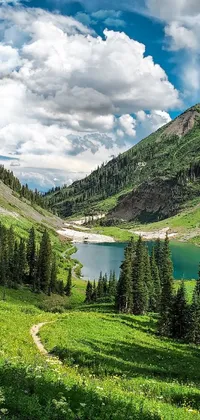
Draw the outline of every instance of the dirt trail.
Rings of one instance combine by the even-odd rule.
[[[56,321],[50,321],[48,322],[43,322],[36,325],[33,325],[30,330],[30,333],[36,346],[41,354],[52,358],[53,356],[50,354],[48,352],[43,345],[38,335],[39,332],[42,327],[47,324],[55,322]]]

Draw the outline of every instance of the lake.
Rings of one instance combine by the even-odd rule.
[[[77,252],[73,255],[83,264],[82,273],[83,277],[89,279],[89,280],[98,279],[100,271],[109,273],[111,269],[116,271],[117,276],[119,275],[121,262],[123,261],[124,255],[124,249],[127,244],[125,243],[102,243],[96,244],[88,243],[76,244]],[[200,248],[194,245],[180,242],[170,242],[170,245],[174,267],[174,279],[196,279],[198,276],[198,272],[200,260]],[[148,242],[149,249],[152,249],[153,242]]]

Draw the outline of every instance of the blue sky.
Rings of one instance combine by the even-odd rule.
[[[128,0],[124,2],[117,0],[81,0],[77,2],[69,0],[45,1],[33,0],[27,2],[0,0],[0,97],[4,107],[0,117],[0,163],[12,168],[22,182],[27,182],[33,187],[45,190],[53,186],[71,182],[86,175],[98,165],[130,147],[195,103],[199,102],[200,80],[199,69],[200,13],[200,0],[191,0],[189,5],[187,0]]]

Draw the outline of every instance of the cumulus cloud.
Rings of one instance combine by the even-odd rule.
[[[165,36],[170,37],[171,41],[170,49],[176,51],[183,49],[188,49],[197,50],[198,46],[198,38],[192,29],[189,29],[185,27],[178,22],[173,22],[166,26],[165,29]]]
[[[125,149],[127,142],[136,135],[135,119],[131,115],[143,109],[151,111],[162,108],[169,109],[175,107],[179,104],[178,92],[169,81],[165,72],[150,56],[146,56],[144,45],[128,37],[125,33],[105,30],[103,37],[98,37],[82,23],[72,18],[38,9],[3,6],[0,9],[1,26],[0,59],[0,96],[3,104],[0,115],[0,137],[1,153],[7,155],[11,153],[20,158],[21,167],[59,168],[66,172],[66,166],[71,171],[88,173],[93,168],[111,154],[116,154]],[[102,19],[109,18],[109,14],[103,14]],[[52,173],[52,181],[56,176]]]
[[[136,117],[137,133],[139,138],[141,139],[145,137],[151,133],[154,132],[164,125],[170,122],[171,118],[169,114],[165,111],[161,110],[154,110],[148,113],[147,113],[142,110],[141,110],[136,113]]]
[[[145,0],[145,3],[148,11],[150,15],[154,16],[161,19],[165,21],[170,21],[178,19],[179,20],[185,17],[192,16],[196,16],[199,12],[200,14],[200,5],[199,0],[167,0],[169,1],[161,0]]]
[[[161,0],[146,0],[146,13],[154,17],[163,21],[165,25],[165,29],[164,29],[168,48],[174,51],[178,52],[180,51],[185,53],[181,58],[178,55],[178,67],[180,62],[181,62],[181,76],[186,93],[186,95],[188,90],[189,95],[193,94],[194,97],[199,94],[200,88],[200,79],[197,73],[200,63],[200,53],[199,49],[200,39],[200,4],[199,0],[167,0],[169,1]],[[193,62],[194,68],[192,65]]]
[[[135,137],[136,133],[135,126],[136,128],[136,121],[131,115],[127,114],[126,115],[122,115],[119,119],[119,123],[121,127],[127,135],[131,137]]]

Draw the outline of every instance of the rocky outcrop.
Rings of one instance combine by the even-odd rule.
[[[190,193],[187,187],[177,183],[177,180],[173,179],[169,180],[162,180],[158,179],[150,182],[146,182],[140,185],[140,187],[123,197],[113,211],[109,214],[109,218],[123,219],[128,221],[133,220],[137,220],[141,222],[151,222],[161,220],[174,215],[179,211],[182,204],[190,198]]]

